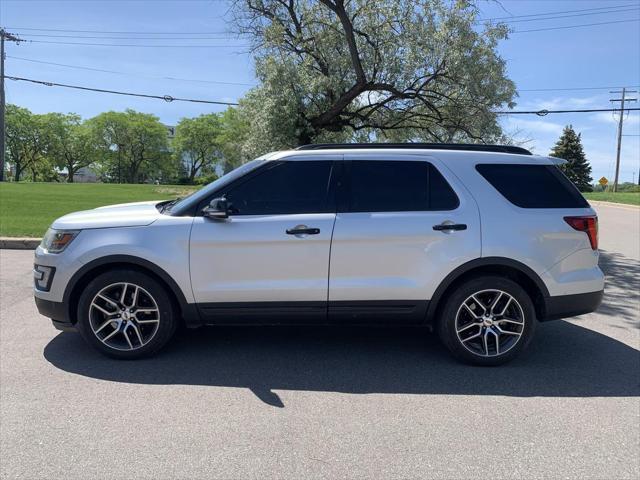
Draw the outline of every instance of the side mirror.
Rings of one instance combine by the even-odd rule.
[[[213,199],[208,206],[203,209],[203,215],[208,218],[215,219],[225,219],[229,217],[230,212],[228,203],[226,198],[222,197]]]

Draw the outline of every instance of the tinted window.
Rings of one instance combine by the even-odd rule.
[[[459,204],[458,198],[442,175],[440,173],[433,165],[429,165],[430,169],[429,190],[430,210],[454,210]]]
[[[231,204],[235,214],[248,215],[290,214],[305,213],[320,213],[334,211],[328,201],[329,181],[331,172],[332,162],[326,161],[290,161],[271,166],[244,182],[231,188],[226,194],[226,198]]]
[[[454,192],[439,172],[429,163],[421,161],[362,161],[358,160],[351,162],[350,212],[382,212],[405,211],[450,210],[458,207],[458,200]]]
[[[555,165],[491,164],[484,164],[475,166],[479,173],[508,200],[517,206],[524,208],[584,208],[590,206],[576,188],[560,171]]]

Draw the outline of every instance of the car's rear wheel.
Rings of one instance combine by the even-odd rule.
[[[152,355],[162,348],[169,340],[175,331],[177,324],[176,314],[167,292],[163,285],[149,275],[135,270],[115,269],[99,275],[89,283],[81,295],[78,305],[78,315],[77,328],[85,340],[101,352],[111,357],[123,359],[133,359]]]
[[[480,365],[497,365],[510,361],[526,348],[533,337],[537,320],[532,302],[526,291],[519,285],[510,279],[493,276],[483,276],[474,278],[457,287],[447,299],[439,323],[439,335],[443,342],[455,357],[465,362]]]

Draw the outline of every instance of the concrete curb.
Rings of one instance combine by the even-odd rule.
[[[0,249],[6,249],[29,250],[34,250],[40,243],[42,239],[36,238],[14,237],[0,237]]]
[[[603,201],[591,200],[587,199],[589,203],[594,205],[595,206],[601,205],[602,206],[616,207],[625,209],[634,210],[640,210],[640,206],[631,204],[620,203]]]

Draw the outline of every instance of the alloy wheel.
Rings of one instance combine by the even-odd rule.
[[[494,357],[505,354],[515,346],[522,336],[525,326],[525,317],[522,307],[514,297],[505,291],[494,289],[487,289],[476,292],[465,299],[457,310],[455,322],[455,327],[458,340],[467,350],[476,355],[486,357]]]
[[[113,349],[127,351],[136,350],[149,343],[156,334],[160,324],[160,311],[154,298],[148,291],[138,285],[125,282],[121,282],[107,285],[95,295],[90,305],[89,312],[89,322],[93,333],[103,344]]]

